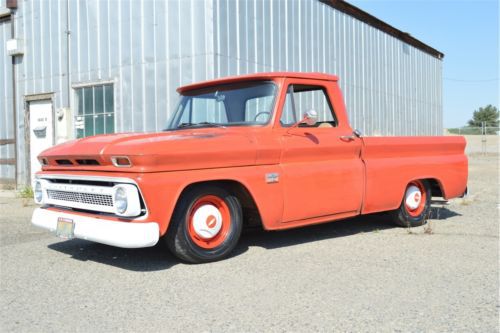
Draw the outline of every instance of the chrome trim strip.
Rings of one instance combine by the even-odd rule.
[[[35,178],[46,179],[56,179],[79,180],[101,181],[106,182],[116,182],[133,184],[137,186],[137,183],[133,179],[121,177],[94,176],[80,175],[73,175],[53,174],[45,174],[41,175],[36,175]]]

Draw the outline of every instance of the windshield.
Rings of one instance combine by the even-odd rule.
[[[216,86],[183,92],[180,97],[180,101],[176,111],[169,122],[168,130],[192,127],[215,127],[238,126],[263,125],[267,124],[271,118],[277,87],[272,81],[259,81],[257,82],[246,82]]]

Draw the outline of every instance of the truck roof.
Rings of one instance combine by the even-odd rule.
[[[327,74],[316,72],[261,72],[263,73],[258,73],[234,76],[225,77],[196,83],[179,87],[176,91],[180,93],[186,91],[203,88],[219,84],[225,84],[229,83],[246,81],[263,80],[268,80],[274,78],[292,78],[311,79],[329,81],[338,81],[338,77],[335,75]]]

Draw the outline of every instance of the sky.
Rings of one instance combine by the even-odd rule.
[[[473,111],[490,104],[500,107],[499,79],[500,75],[499,60],[499,0],[347,0],[352,4],[393,26],[398,29],[409,33],[414,37],[445,54],[443,61],[443,100],[444,126],[448,128],[465,126],[468,120],[472,118]]]

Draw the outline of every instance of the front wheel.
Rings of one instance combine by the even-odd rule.
[[[416,180],[411,182],[407,185],[401,205],[397,210],[390,212],[391,218],[395,224],[405,227],[413,227],[420,226],[426,223],[426,220],[430,209],[431,195],[430,187],[428,182],[424,180]]]
[[[192,188],[182,195],[173,215],[166,239],[169,249],[180,259],[193,263],[201,263],[219,260],[227,256],[235,247],[239,239],[242,228],[242,210],[239,200],[225,189],[210,185],[205,185]]]

